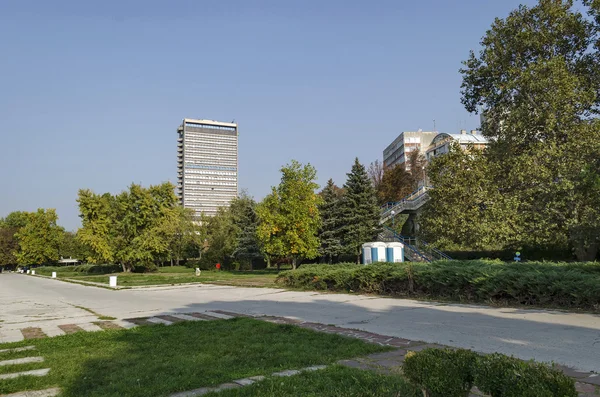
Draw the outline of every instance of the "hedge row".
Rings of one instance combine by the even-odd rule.
[[[429,397],[464,397],[470,395],[470,391],[474,385],[481,391],[493,397],[577,397],[574,380],[561,372],[544,364],[524,361],[497,353],[490,355],[481,356],[471,351],[462,349],[455,350],[445,349],[426,349],[418,353],[411,352],[407,353],[403,368],[404,374],[410,382],[423,391],[423,395]]]
[[[305,265],[294,271],[281,272],[278,277],[277,282],[289,287],[308,289],[370,293],[406,297],[420,297],[470,302],[487,302],[494,301],[500,303],[600,310],[600,263],[568,263],[544,262],[506,263],[498,261],[476,260],[474,261],[441,261],[430,263],[378,263],[366,266],[354,264],[324,265]]]
[[[50,275],[53,271],[61,274],[70,273],[75,273],[83,275],[94,274],[106,274],[117,273],[122,271],[122,267],[117,264],[81,264],[83,265],[67,266],[46,266],[35,269],[37,274],[46,275]]]

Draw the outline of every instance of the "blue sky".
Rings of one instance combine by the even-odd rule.
[[[260,200],[279,179],[279,168],[293,158],[316,166],[321,186],[330,178],[342,185],[356,155],[365,164],[381,157],[383,149],[403,130],[432,129],[435,118],[438,131],[451,132],[479,127],[479,117],[467,113],[460,103],[460,64],[477,45],[495,16],[504,17],[522,1],[514,0],[407,0],[203,1],[52,1],[3,0],[0,9],[0,217],[14,210],[32,211],[39,207],[56,208],[62,225],[71,230],[78,228],[77,189],[90,188],[97,192],[119,192],[132,182],[148,185],[176,179],[176,128],[184,117],[239,122],[240,186]]]

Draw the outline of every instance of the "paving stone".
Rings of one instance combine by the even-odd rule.
[[[302,369],[302,371],[306,371],[308,372],[320,370],[327,368],[327,366],[325,365],[318,365],[314,366],[308,367]]]
[[[257,381],[247,378],[243,379],[235,380],[232,382],[235,383],[241,386],[247,386],[252,384],[256,382]]]
[[[212,313],[217,313],[226,315],[232,317],[237,317],[252,318],[252,316],[240,313],[236,313],[222,310],[211,310]]]
[[[117,325],[125,329],[131,329],[136,327],[139,325],[134,324],[134,323],[123,320],[113,320],[112,322]]]
[[[9,349],[4,349],[0,350],[0,353],[6,353],[19,352],[31,350],[35,350],[35,346],[26,346],[24,347],[15,348]]]
[[[173,314],[170,316],[186,321],[203,321],[203,319],[201,319],[182,313],[175,313],[177,314]]]
[[[8,360],[0,361],[0,367],[2,366],[15,365],[31,363],[36,363],[43,362],[45,358],[41,357],[26,357],[22,358]]]
[[[179,318],[172,315],[158,315],[154,317],[164,320],[165,320],[171,323],[177,323],[185,321],[184,319]]]
[[[45,368],[47,369],[41,369],[14,373],[4,374],[0,374],[0,380],[17,378],[23,376],[44,376],[48,374],[50,370],[50,368]]]
[[[188,315],[199,319],[206,320],[215,320],[219,319],[217,317],[208,315],[204,313],[192,312],[194,313],[185,313]]]
[[[258,376],[249,377],[248,379],[256,381],[261,381],[265,379],[267,377],[260,375]]]
[[[152,325],[153,323],[148,321],[148,317],[141,317],[137,318],[133,318],[127,319],[122,320],[136,325]]]
[[[395,359],[402,358],[405,356],[406,352],[405,350],[395,350],[389,352],[377,353],[366,356],[367,359],[372,360],[391,359]]]
[[[52,337],[65,335],[65,332],[57,326],[55,325],[44,325],[40,328],[42,328],[42,332],[44,332],[48,337]]]
[[[97,321],[99,322],[92,322],[99,327],[104,330],[110,330],[123,329],[123,327],[114,322],[110,321]]]
[[[20,329],[4,329],[0,328],[0,344],[5,343],[19,342],[24,340],[24,337]]]
[[[215,317],[218,319],[222,319],[226,320],[234,318],[234,317],[229,315],[218,313],[220,312],[213,311],[209,311],[206,313],[210,316]]]
[[[593,385],[580,382],[576,382],[575,385],[576,391],[579,393],[589,393],[593,394],[597,388]]]
[[[163,319],[158,317],[150,317],[146,320],[149,322],[155,324],[171,325],[173,323],[171,322]]]
[[[204,395],[211,392],[216,391],[216,389],[215,388],[203,387],[205,388],[200,388],[188,391],[181,392],[169,395],[171,396],[169,397],[194,397]]]
[[[396,360],[391,360],[387,359],[389,360],[381,360],[375,361],[375,364],[382,367],[390,368],[394,367],[398,367],[402,365],[402,361]]]
[[[78,332],[82,332],[84,331],[82,328],[75,324],[63,324],[57,326],[66,334],[72,334]]]
[[[100,331],[104,330],[97,325],[91,322],[86,322],[88,323],[82,323],[78,324],[78,326],[87,332],[94,332]]]
[[[277,372],[272,374],[272,376],[283,377],[287,377],[299,374],[301,372],[298,370],[287,370],[285,371]]]
[[[22,329],[21,330],[21,334],[22,332],[24,338],[27,339],[39,339],[47,337],[47,335],[40,329],[42,328],[34,327],[30,327]]]
[[[213,390],[218,391],[219,391],[241,387],[239,384],[233,383],[226,383],[220,385]]]
[[[27,391],[9,394],[4,395],[0,396],[1,397],[53,397],[57,396],[60,392],[60,388],[49,388],[51,389],[37,390]]]
[[[373,370],[374,368],[373,366],[368,363],[360,361],[354,360],[342,360],[337,362],[339,364],[347,367],[360,369],[365,370]]]

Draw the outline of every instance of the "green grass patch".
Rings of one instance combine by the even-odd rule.
[[[326,369],[312,372],[305,372],[288,378],[271,377],[247,387],[227,390],[221,392],[206,394],[212,397],[255,396],[283,397],[298,396],[344,397],[348,396],[359,397],[421,397],[422,393],[409,384],[400,375],[380,375],[373,372],[339,366],[336,365]]]
[[[109,274],[118,276],[117,282],[119,286],[127,287],[136,286],[161,285],[172,285],[190,283],[205,283],[252,287],[277,287],[275,280],[278,274],[278,271],[202,271],[200,276],[196,276],[194,269],[171,267],[161,268],[158,273],[121,273]],[[80,273],[78,276],[68,277],[74,280],[103,283],[108,285],[109,279],[109,275],[88,275],[82,276]],[[167,272],[174,268],[177,270],[173,273]]]
[[[288,271],[280,273],[277,280],[283,286],[294,288],[367,293],[428,299],[437,299],[464,302],[477,302],[507,305],[528,305],[540,307],[579,309],[600,311],[600,263],[561,263],[545,262],[507,263],[496,261],[476,260],[472,261],[441,261],[430,263],[378,263],[366,266],[353,264],[301,266],[297,271]]]
[[[330,364],[340,359],[355,357],[390,349],[341,336],[321,333],[289,325],[278,325],[247,318],[198,322],[184,322],[168,326],[158,325],[138,327],[134,329],[91,333],[85,332],[45,339],[0,345],[0,349],[34,344],[37,350],[27,352],[26,356],[41,356],[46,359],[39,368],[52,368],[47,377],[24,377],[0,382],[0,394],[54,387],[61,387],[64,396],[158,396],[201,387],[214,386],[237,379],[314,365]]]

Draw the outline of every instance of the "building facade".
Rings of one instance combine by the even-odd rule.
[[[461,134],[456,134],[440,133],[434,138],[425,153],[427,161],[430,161],[437,156],[442,155],[448,152],[452,142],[457,142],[464,151],[471,145],[475,149],[479,150],[484,149],[488,145],[488,141],[485,137],[475,130],[473,130],[469,133],[465,130],[461,130]]]
[[[410,153],[419,150],[424,155],[427,148],[438,133],[436,132],[418,131],[404,131],[383,151],[383,163],[384,167],[389,168],[398,165],[403,165],[408,171],[410,167],[407,161],[409,159]]]
[[[181,203],[184,207],[193,209],[197,217],[202,213],[212,217],[216,214],[219,207],[228,206],[238,193],[238,126],[234,123],[227,123],[209,120],[186,119],[186,117],[178,128],[178,179],[177,192]]]

